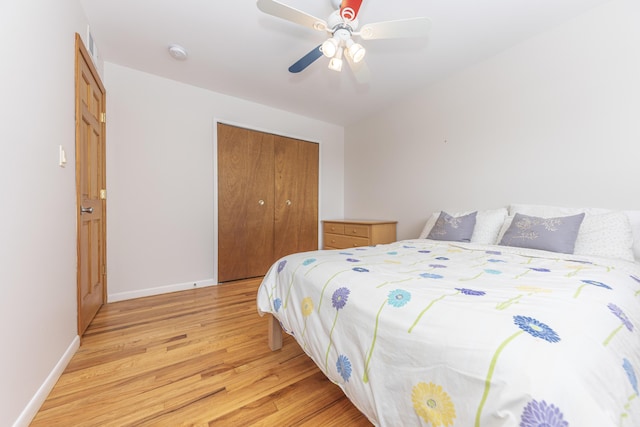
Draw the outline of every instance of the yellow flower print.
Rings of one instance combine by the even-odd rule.
[[[438,427],[442,425],[446,427],[453,425],[453,421],[456,416],[454,405],[449,396],[442,388],[441,386],[431,383],[420,382],[413,387],[412,394],[412,399],[415,412],[427,423],[431,423],[433,427]]]
[[[314,308],[312,299],[309,297],[307,297],[302,300],[301,305],[302,313],[304,317],[305,317],[309,316],[313,311],[313,307]]]
[[[306,351],[307,345],[307,341],[305,337],[307,326],[307,320],[312,313],[314,309],[314,305],[311,297],[305,297],[301,302],[301,309],[304,319],[304,327],[302,333],[300,337],[305,342],[303,347]]]
[[[538,287],[534,286],[522,285],[517,287],[517,289],[523,291],[523,292],[536,293],[551,293],[552,291],[553,290]]]

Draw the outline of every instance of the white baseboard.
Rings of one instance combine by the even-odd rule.
[[[78,349],[80,345],[80,337],[76,335],[63,355],[23,411],[13,425],[13,427],[26,427],[30,424],[63,372]]]
[[[179,291],[204,287],[213,286],[217,284],[213,279],[208,279],[206,280],[169,285],[132,291],[109,294],[107,298],[109,303],[114,302],[144,297]]]

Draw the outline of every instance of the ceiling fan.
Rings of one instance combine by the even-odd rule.
[[[354,73],[358,82],[365,83],[369,81],[369,72],[363,60],[366,52],[365,48],[354,40],[354,36],[364,40],[427,37],[432,22],[427,18],[422,17],[381,22],[363,25],[357,32],[359,26],[358,15],[363,0],[331,0],[333,7],[337,9],[325,20],[318,18],[275,0],[257,0],[257,6],[263,12],[315,30],[328,33],[330,37],[301,58],[288,68],[291,73],[300,73],[323,55],[330,58],[328,67],[335,71],[341,71],[344,57]]]

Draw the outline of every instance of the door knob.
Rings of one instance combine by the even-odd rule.
[[[264,199],[263,201],[262,199],[258,201],[258,203],[261,207],[262,206],[265,204]]]
[[[89,213],[89,214],[93,213],[93,207],[87,207],[89,208],[81,207],[81,213]]]
[[[288,206],[291,206],[292,203],[291,200],[286,200],[285,204]]]

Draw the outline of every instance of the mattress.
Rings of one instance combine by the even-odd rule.
[[[640,426],[640,399],[637,394],[640,363],[640,263],[511,247],[414,239],[374,247],[301,253],[286,256],[273,265],[258,290],[257,303],[260,314],[271,313],[332,382],[338,385],[361,412],[377,426],[554,426]]]

